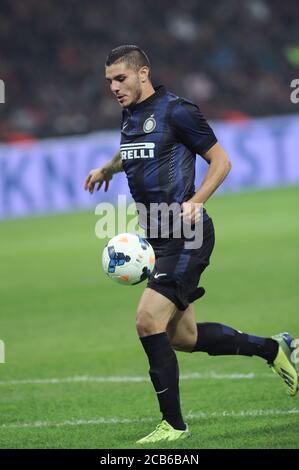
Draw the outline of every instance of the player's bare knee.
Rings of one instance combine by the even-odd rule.
[[[197,337],[195,334],[189,334],[179,338],[170,338],[171,343],[173,348],[177,351],[190,352],[192,352],[194,348],[196,343]]]
[[[136,329],[140,337],[147,336],[151,335],[156,333],[156,326],[154,317],[152,313],[147,310],[143,309],[139,309],[137,312],[136,319]]]

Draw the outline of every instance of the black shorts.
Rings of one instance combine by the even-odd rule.
[[[184,240],[176,238],[152,239],[148,239],[152,246],[155,252],[156,258],[155,266],[149,278],[147,286],[163,295],[174,303],[179,310],[185,310],[191,302],[201,295],[196,295],[197,289],[201,274],[209,264],[211,254],[213,250],[215,241],[215,236],[213,223],[211,217],[203,223],[203,242],[201,247],[197,249],[188,249],[184,248]]]

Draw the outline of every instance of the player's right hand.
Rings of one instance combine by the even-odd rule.
[[[110,180],[111,180],[113,175],[110,169],[109,164],[106,164],[100,168],[91,170],[88,175],[85,181],[84,185],[84,189],[89,191],[92,194],[94,190],[95,185],[97,184],[96,190],[98,191],[101,187],[105,181],[105,185],[104,190],[106,193],[109,187]]]

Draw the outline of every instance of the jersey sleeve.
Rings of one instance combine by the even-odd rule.
[[[172,114],[172,123],[175,132],[180,141],[194,153],[202,155],[206,152],[217,142],[217,138],[201,112],[198,106],[190,102],[180,99],[174,107]]]

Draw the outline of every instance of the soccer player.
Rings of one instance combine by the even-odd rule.
[[[122,171],[126,173],[130,190],[136,203],[142,203],[148,208],[151,203],[177,203],[181,205],[183,219],[194,223],[198,218],[199,210],[223,181],[231,169],[231,162],[199,109],[196,105],[169,92],[163,86],[153,87],[150,74],[150,65],[147,55],[136,45],[123,45],[112,50],[107,57],[105,67],[106,77],[111,89],[122,109],[121,141],[120,150],[114,158],[98,169],[91,170],[85,181],[85,189],[92,193],[104,183],[106,192],[113,174]],[[155,250],[156,264],[138,305],[136,319],[137,332],[149,362],[149,374],[156,393],[163,419],[153,432],[136,442],[141,444],[184,439],[191,434],[182,416],[179,393],[179,370],[175,350],[189,352],[203,351],[211,355],[233,355],[258,356],[264,359],[284,381],[289,395],[295,395],[298,387],[298,377],[295,365],[291,357],[293,338],[286,332],[267,338],[246,334],[219,323],[196,323],[193,301],[204,294],[204,289],[197,287],[201,274],[208,265],[214,245],[214,230],[212,220],[203,208],[202,214],[203,226],[203,242],[201,248],[185,249],[183,234],[180,238],[147,238]],[[199,189],[195,191],[194,186],[196,153],[208,163],[208,169]]]

